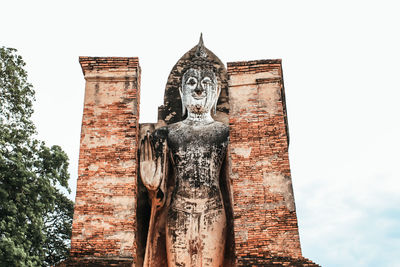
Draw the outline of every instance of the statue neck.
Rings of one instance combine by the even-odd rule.
[[[187,117],[183,122],[187,124],[203,125],[208,124],[213,122],[214,120],[211,116],[210,112],[204,113],[194,113],[188,112],[188,116]]]

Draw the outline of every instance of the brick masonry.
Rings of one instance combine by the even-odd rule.
[[[298,229],[288,156],[288,145],[289,141],[281,64],[281,60],[260,60],[253,61],[228,63],[230,112],[229,116],[230,136],[230,177],[232,185],[235,241],[235,250],[238,264],[242,266],[248,264],[262,263],[261,259],[271,259],[275,257],[302,258]]]
[[[84,108],[82,123],[78,178],[71,244],[71,255],[69,265],[96,266],[129,266],[134,264],[136,252],[135,238],[136,230],[136,199],[137,155],[139,108],[140,70],[138,58],[98,57],[79,57],[86,82]]]

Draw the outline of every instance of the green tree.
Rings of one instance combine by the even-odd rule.
[[[36,130],[31,118],[33,111],[34,91],[32,86],[27,80],[27,73],[24,69],[25,63],[21,57],[16,54],[16,49],[0,47],[0,266],[47,266],[55,263],[67,257],[72,223],[73,203],[63,195],[62,190],[68,190],[68,158],[65,152],[58,146],[47,147],[44,143],[35,138]]]

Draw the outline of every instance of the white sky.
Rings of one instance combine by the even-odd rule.
[[[173,1],[5,1],[0,3],[0,45],[17,48],[26,62],[30,81],[37,90],[34,119],[41,139],[49,145],[59,144],[70,156],[71,188],[75,197],[81,119],[83,106],[84,80],[78,60],[78,56],[138,56],[142,69],[141,122],[156,121],[157,106],[162,103],[164,87],[171,68],[182,55],[197,43],[200,32],[203,32],[205,45],[225,62],[245,60],[282,58],[291,142],[290,147],[290,158],[303,255],[324,266],[400,266],[400,176],[398,172],[400,141],[399,111],[400,84],[399,80],[400,48],[399,28],[400,22],[399,7],[395,1],[246,1]]]

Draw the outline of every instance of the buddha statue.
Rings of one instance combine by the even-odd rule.
[[[152,266],[152,251],[151,236],[155,229],[156,220],[155,215],[157,210],[164,209],[164,216],[166,261],[169,267],[178,266],[194,267],[209,266],[223,266],[224,254],[227,232],[227,219],[223,193],[220,185],[223,178],[221,171],[226,156],[229,139],[229,129],[227,125],[213,119],[212,114],[216,112],[217,101],[221,91],[215,67],[209,59],[201,37],[195,55],[184,67],[179,90],[182,106],[182,115],[186,117],[182,120],[157,129],[151,135],[149,131],[141,142],[140,153],[140,176],[152,202],[151,216],[149,226],[149,232],[144,259],[144,266]]]

